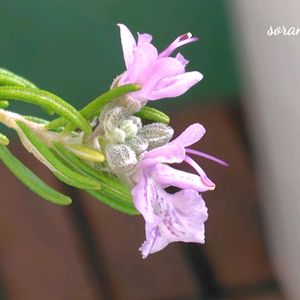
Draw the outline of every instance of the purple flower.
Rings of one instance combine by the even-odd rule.
[[[169,57],[174,50],[183,45],[198,40],[189,33],[184,34],[175,39],[166,49],[159,54],[156,48],[151,44],[152,36],[148,34],[138,34],[138,41],[136,42],[133,36],[127,27],[122,24],[117,24],[120,28],[121,41],[126,68],[126,70],[118,79],[117,85],[121,85],[131,83],[137,83],[143,86],[141,90],[131,94],[131,97],[143,103],[149,100],[157,100],[163,98],[177,97],[184,93],[203,78],[202,74],[198,72],[185,72],[185,68],[188,62],[179,52],[175,57]]]
[[[146,224],[146,240],[140,249],[144,259],[148,254],[156,252],[162,249],[172,242],[178,241],[204,243],[205,238],[204,233],[204,223],[208,216],[207,209],[203,200],[199,193],[214,189],[215,185],[206,175],[202,169],[187,153],[203,156],[215,160],[220,163],[225,164],[225,163],[206,154],[198,151],[186,148],[201,139],[205,132],[204,127],[197,123],[188,127],[181,135],[171,142],[161,147],[156,148],[144,154],[144,155],[133,178],[136,184],[132,191],[135,206],[144,217]],[[186,161],[197,171],[198,175],[178,170],[169,166],[168,164],[179,163]],[[183,190],[173,194],[167,193],[164,189],[170,186],[174,186]]]

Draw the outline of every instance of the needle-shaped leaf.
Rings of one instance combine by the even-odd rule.
[[[89,120],[98,115],[104,106],[111,101],[119,97],[131,92],[137,91],[142,88],[141,87],[140,85],[136,84],[127,84],[110,90],[103,94],[99,96],[87,105],[82,109],[81,108],[80,113],[88,120]],[[62,118],[57,118],[49,123],[47,126],[48,129],[54,129],[58,127],[66,125],[68,123],[66,119]],[[75,128],[72,126],[74,128],[69,128],[70,132],[71,131]]]
[[[0,67],[0,87],[1,85],[6,86],[17,86],[22,87],[37,88],[37,86],[31,82],[24,78],[20,76],[15,74],[12,72],[5,69],[1,69]],[[46,108],[43,108],[47,114],[51,115],[54,113],[53,111]]]
[[[90,124],[86,120],[75,108],[57,96],[49,92],[37,89],[12,86],[4,86],[0,88],[0,99],[11,100],[16,100],[34,104],[42,107],[46,109],[54,112],[64,117],[73,123],[81,129],[87,134],[90,134],[92,131]]]
[[[106,193],[105,189],[104,189],[100,191],[87,191],[88,193],[96,199],[111,207],[112,208],[121,212],[124,213],[131,215],[139,215],[139,213],[134,207],[132,203],[124,202],[120,203],[117,198],[111,196]]]
[[[76,180],[67,176],[66,176],[63,174],[54,170],[53,173],[59,180],[68,185],[79,189],[86,189],[86,185],[83,184],[76,179]],[[99,189],[98,187],[97,189]]]
[[[8,107],[9,106],[9,102],[4,100],[0,100],[0,109],[3,109]]]
[[[25,119],[32,122],[39,124],[48,124],[49,122],[49,121],[38,117],[32,116],[24,116]]]
[[[97,179],[101,182],[102,188],[100,191],[94,191],[88,190],[88,192],[98,200],[102,201],[105,204],[119,211],[132,215],[138,215],[139,213],[134,207],[129,188],[119,181],[117,178],[113,177],[106,173],[95,169],[81,160],[72,153],[67,150],[64,146],[56,142],[54,145],[54,149],[70,167],[77,171]]]
[[[116,195],[120,195],[123,199],[127,201],[132,202],[130,188],[125,185],[117,178],[112,176],[105,172],[96,169],[91,166],[80,159],[75,155],[65,148],[65,146],[57,142],[54,142],[53,145],[54,150],[74,168],[79,172],[84,172],[82,173],[100,180],[102,186],[112,190]]]
[[[76,144],[69,144],[65,146],[73,153],[80,158],[84,159],[84,160],[96,162],[101,163],[105,161],[105,157],[103,153],[94,149],[89,148],[85,146]]]
[[[32,191],[44,199],[59,205],[68,205],[72,202],[71,198],[60,193],[52,188],[46,184],[30,170],[20,162],[17,158],[12,155],[6,147],[0,145],[0,158],[9,170],[22,182]]]
[[[54,174],[61,180],[70,185],[83,189],[100,189],[101,187],[99,182],[86,176],[84,176],[75,172],[67,166],[62,163],[51,151],[40,138],[27,127],[24,123],[20,121],[16,121],[22,132],[31,144],[35,149],[43,158],[51,168]]]
[[[3,145],[8,145],[9,143],[9,139],[4,135],[0,133],[0,144]]]
[[[88,120],[89,120],[98,115],[103,107],[104,106],[108,103],[115,99],[128,93],[137,91],[141,89],[141,86],[137,84],[127,84],[115,88],[110,90],[103,94],[99,96],[94,100],[87,105],[81,110],[80,111],[83,116]]]
[[[135,115],[141,118],[157,122],[168,124],[170,123],[170,119],[169,116],[159,110],[156,109],[151,107],[145,106],[137,113]]]
[[[46,125],[50,122],[49,121],[38,117],[33,116],[29,116],[28,115],[24,116],[25,119],[32,122],[39,124],[43,124]],[[51,131],[60,132],[58,133],[63,132],[64,128],[65,127],[59,127],[54,130]],[[80,135],[80,133],[76,132],[71,133],[74,135]]]
[[[18,75],[17,75],[10,71],[5,69],[0,68],[0,85],[19,86],[24,87],[37,88],[36,85],[32,83],[26,79]]]

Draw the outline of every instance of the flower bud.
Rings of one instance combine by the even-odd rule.
[[[124,142],[126,138],[126,132],[123,130],[119,128],[115,128],[115,129],[112,134],[113,141],[114,141],[118,143],[124,143]]]
[[[124,131],[126,135],[126,138],[131,138],[135,137],[138,131],[138,128],[136,124],[134,124],[132,120],[128,119],[126,120],[124,120],[121,122],[120,129]]]
[[[150,150],[154,148],[162,146],[169,142],[172,137],[174,133],[174,130],[169,126],[165,124],[161,123],[154,123],[147,125],[143,126],[141,130],[139,131],[139,135],[147,141],[149,145],[147,150]]]
[[[137,155],[142,153],[142,152],[146,151],[149,145],[147,141],[147,140],[140,136],[136,136],[136,137],[126,140],[126,145],[130,147]]]
[[[106,160],[109,166],[113,172],[120,172],[130,170],[137,164],[137,160],[135,152],[127,146],[123,144],[111,144],[106,147]]]
[[[103,124],[104,127],[106,132],[112,132],[114,131],[116,127],[118,127],[121,121],[124,120],[125,114],[124,110],[123,108],[119,106],[116,106],[111,109],[107,111],[104,117]]]

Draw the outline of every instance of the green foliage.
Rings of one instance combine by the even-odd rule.
[[[57,142],[53,143],[54,149],[59,156],[67,163],[69,167],[83,175],[99,180],[101,184],[102,188],[100,191],[96,191],[88,190],[89,193],[99,200],[113,208],[125,213],[133,215],[139,214],[135,208],[132,201],[130,189],[125,185],[117,178],[112,176],[105,172],[96,169],[91,166],[80,159],[75,155],[66,149],[65,146]]]
[[[9,139],[4,135],[0,133],[0,143],[1,145],[5,145],[5,146],[9,144]]]
[[[9,106],[9,102],[4,100],[0,100],[0,109],[3,109],[8,107]]]
[[[42,107],[46,109],[54,112],[64,117],[75,124],[86,133],[89,134],[93,131],[92,130],[89,124],[83,116],[72,106],[57,96],[49,92],[33,88],[28,88],[13,86],[5,86],[0,88],[0,99],[11,100],[16,100],[34,104]]]
[[[9,86],[17,86],[33,88],[37,88],[35,85],[26,79],[20,76],[15,74],[12,72],[2,68],[0,68],[0,85]]]
[[[121,212],[132,215],[137,215],[140,213],[134,208],[133,204],[130,205],[129,203],[123,202],[121,205],[119,200],[118,202],[118,198],[116,198],[113,196],[107,195],[104,190],[100,190],[102,191],[88,191],[88,193],[98,200],[111,207]]]
[[[169,116],[159,110],[156,109],[151,107],[145,106],[135,115],[138,116],[138,117],[152,121],[157,122],[168,124],[170,123],[170,119]]]
[[[17,123],[20,128],[25,136],[35,149],[43,158],[47,164],[56,176],[62,181],[72,186],[82,189],[100,189],[101,185],[95,180],[88,178],[77,173],[72,170],[62,163],[51,151],[36,134],[34,134],[22,121],[17,121]]]
[[[124,197],[130,202],[132,202],[130,194],[130,189],[125,185],[121,181],[115,177],[110,175],[106,172],[96,169],[82,160],[65,148],[65,146],[57,142],[54,142],[53,145],[54,148],[57,152],[60,155],[74,167],[77,170],[92,177],[96,178],[100,181],[102,186],[105,186],[111,189],[114,193],[119,194]]]
[[[126,85],[120,86],[108,91],[105,93],[99,96],[88,104],[84,108],[80,110],[80,113],[84,116],[86,120],[90,120],[94,117],[98,115],[103,107],[108,103],[113,100],[119,97],[131,92],[138,91],[141,87],[140,85],[132,84],[128,84]],[[54,129],[58,127],[66,125],[69,122],[63,118],[58,118],[49,123],[47,126],[48,129]],[[67,131],[71,131],[75,129],[73,125],[70,125],[67,130]]]
[[[16,118],[17,130],[11,122],[7,125],[16,129],[27,149],[35,155],[40,161],[46,165],[59,180],[73,187],[84,190],[101,202],[121,212],[131,215],[138,215],[139,213],[134,206],[130,188],[114,176],[98,168],[105,159],[103,154],[87,145],[70,143],[63,144],[54,138],[59,136],[63,139],[67,133],[71,133],[72,137],[80,137],[80,132],[73,131],[77,128],[81,129],[87,136],[93,132],[89,123],[95,116],[99,115],[104,106],[110,102],[128,93],[137,91],[142,87],[136,84],[124,85],[110,90],[99,96],[79,111],[57,96],[49,92],[38,88],[31,82],[5,69],[0,69],[0,109],[8,108],[10,99],[38,105],[49,113],[57,113],[60,117],[54,120],[50,121],[33,116],[23,116],[24,120],[32,122],[36,127]],[[54,190],[46,184],[9,152],[5,146],[9,143],[8,138],[0,133],[0,158],[10,171],[31,190],[44,199],[59,205],[69,205],[72,200],[68,197]],[[150,107],[145,107],[135,115],[154,122],[169,123],[169,117],[162,112]],[[40,130],[47,132],[47,129],[53,131],[48,133],[54,135],[52,141],[49,134],[48,140],[42,139]],[[6,119],[5,110],[2,110],[0,116],[4,124]]]
[[[45,125],[49,123],[50,122],[46,120],[38,117],[32,116],[24,116],[26,120],[39,124],[43,124]]]
[[[97,150],[82,145],[74,144],[68,144],[67,148],[77,156],[85,160],[94,162],[101,163],[105,161],[105,157],[103,153]]]
[[[42,198],[56,204],[61,205],[68,205],[72,202],[71,198],[60,193],[52,188],[46,184],[30,170],[20,162],[17,158],[12,155],[6,147],[0,145],[0,158],[6,167],[22,182],[32,191],[38,195]]]

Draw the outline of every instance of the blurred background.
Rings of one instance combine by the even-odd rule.
[[[24,163],[55,187],[72,196],[74,203],[71,207],[57,207],[40,199],[25,188],[1,164],[0,219],[0,299],[16,300],[115,299],[177,300],[208,299],[269,300],[300,299],[300,264],[299,260],[300,238],[298,222],[300,213],[300,199],[298,194],[300,161],[299,157],[300,144],[296,132],[300,125],[300,35],[288,36],[281,34],[269,36],[267,32],[270,27],[300,28],[300,4],[298,0],[279,1],[199,0],[130,1],[112,0],[0,0],[0,65],[35,82],[38,86],[57,94],[79,108],[109,88],[113,79],[124,70],[117,23],[124,23],[133,31],[152,33],[157,48],[161,50],[180,34],[191,31],[200,41],[186,46],[181,51],[190,61],[188,70],[198,70],[204,74],[203,81],[179,98],[152,104],[172,116],[171,124],[178,134],[192,122],[200,122],[207,128],[206,136],[198,143],[198,149],[218,156],[230,163],[229,169],[207,161],[200,161],[209,176],[217,185],[216,191],[204,194],[210,216],[206,224],[206,245],[172,243],[166,249],[143,260],[137,250],[144,238],[143,219],[120,214],[84,194],[62,185],[39,163],[23,150],[16,138],[9,147]],[[45,116],[43,112],[32,106],[12,103],[11,109],[27,114]]]

